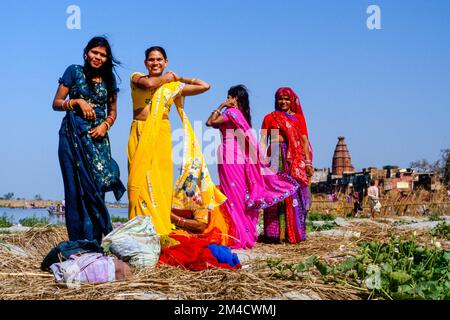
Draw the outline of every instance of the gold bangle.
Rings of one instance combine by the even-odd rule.
[[[111,127],[109,123],[106,121],[101,122],[107,126],[107,131],[109,131]]]
[[[74,110],[74,108],[72,104],[72,99],[70,99],[69,102],[69,110]]]
[[[192,78],[190,82],[191,84],[195,84],[194,83],[196,79],[197,78]]]

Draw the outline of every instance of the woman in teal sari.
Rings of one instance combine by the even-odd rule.
[[[112,159],[109,140],[107,132],[111,127],[116,119],[116,104],[118,90],[113,70],[116,61],[113,57],[108,41],[102,37],[93,37],[84,50],[84,66],[72,65],[67,68],[62,77],[53,102],[53,110],[66,112],[59,133],[59,145],[58,154],[64,183],[65,203],[65,215],[68,234],[71,241],[82,240],[96,240],[100,243],[103,236],[112,231],[110,217],[105,204],[105,192],[112,191],[118,201],[123,195],[125,188],[119,178],[119,168],[116,162]]]

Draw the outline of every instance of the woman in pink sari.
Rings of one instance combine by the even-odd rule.
[[[294,179],[287,175],[278,175],[269,169],[263,156],[254,133],[251,129],[250,107],[247,89],[242,84],[229,88],[227,101],[221,104],[217,110],[213,111],[206,124],[220,130],[222,137],[222,142],[218,151],[218,170],[221,188],[228,199],[222,206],[229,219],[229,232],[234,238],[230,247],[235,248],[252,248],[258,237],[257,226],[259,210],[273,206],[296,193],[298,185]],[[226,108],[225,112],[221,111]]]

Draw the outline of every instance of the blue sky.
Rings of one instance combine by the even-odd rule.
[[[206,120],[211,111],[225,99],[227,89],[233,84],[244,83],[250,90],[254,127],[259,129],[264,115],[272,111],[274,91],[281,86],[291,86],[300,97],[307,120],[317,167],[330,167],[338,135],[344,135],[356,168],[392,164],[407,166],[411,161],[423,158],[438,160],[441,149],[450,147],[450,2],[445,0],[350,1],[263,1],[259,0],[199,1],[133,1],[3,1],[0,13],[0,30],[2,71],[0,77],[0,149],[0,195],[11,192],[20,197],[32,197],[37,193],[48,199],[62,199],[63,185],[57,156],[58,132],[63,114],[52,110],[51,105],[58,79],[69,64],[82,63],[82,50],[92,36],[107,34],[113,46],[113,52],[124,65],[117,70],[122,79],[118,103],[118,119],[110,134],[113,156],[119,164],[124,184],[127,180],[126,147],[131,119],[131,102],[128,78],[132,71],[143,70],[143,51],[152,44],[166,47],[169,57],[169,68],[181,75],[202,78],[213,85],[206,94],[186,99],[186,110],[191,120]],[[371,3],[381,7],[381,30],[369,30],[366,26],[367,8]],[[66,29],[67,7],[73,4],[81,8],[81,30]],[[173,130],[180,126],[176,112],[172,110]],[[210,166],[213,179],[217,182],[216,166]]]

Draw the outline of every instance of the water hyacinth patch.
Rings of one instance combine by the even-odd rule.
[[[450,224],[449,224],[446,222],[442,222],[440,223],[430,231],[430,234],[435,237],[443,238],[449,240],[450,240]]]
[[[304,278],[307,272],[313,272],[315,268],[327,282],[334,282],[355,287],[360,287],[365,290],[363,294],[365,298],[374,299],[421,299],[444,300],[450,299],[450,252],[442,250],[439,242],[432,240],[432,246],[426,247],[418,244],[413,236],[411,240],[403,241],[392,237],[389,243],[373,242],[367,242],[359,243],[359,249],[356,255],[348,257],[340,263],[330,265],[314,257],[310,257],[307,262],[302,262],[297,265],[293,264],[284,264],[280,261],[276,264],[268,264],[274,272],[274,276],[279,278],[298,279]],[[298,274],[297,270],[302,270]]]

